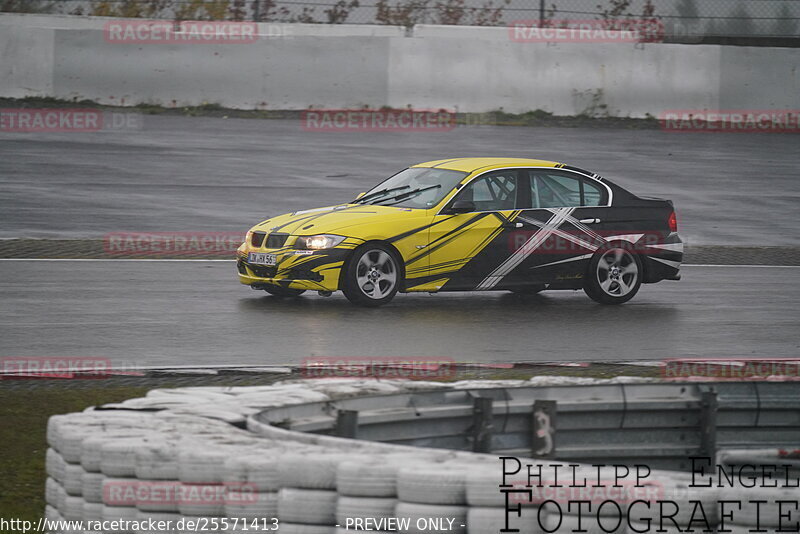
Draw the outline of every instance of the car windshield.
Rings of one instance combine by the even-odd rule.
[[[355,203],[374,204],[409,208],[428,209],[437,205],[468,173],[441,169],[415,167],[406,169],[394,175],[366,193]]]

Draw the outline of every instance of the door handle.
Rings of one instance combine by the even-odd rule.
[[[579,222],[581,223],[588,224],[592,224],[601,223],[600,219],[596,218],[587,218],[585,219],[580,219]]]
[[[507,222],[502,224],[503,229],[504,228],[522,228],[524,224],[517,222],[518,223],[511,222]]]

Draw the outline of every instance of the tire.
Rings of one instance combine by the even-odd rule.
[[[61,455],[53,449],[49,448],[46,453],[46,473],[57,482],[63,482],[66,468],[66,463]]]
[[[545,289],[545,285],[542,284],[538,285],[534,285],[523,287],[511,289],[509,291],[517,295],[521,296],[525,296],[534,295],[539,293]]]
[[[84,499],[88,503],[103,503],[103,482],[106,477],[100,473],[94,473],[86,472],[82,474],[81,481],[81,493]]]
[[[224,515],[225,497],[225,486],[218,484],[182,484],[180,491],[180,496],[177,505],[177,509],[181,514],[189,516],[205,516],[216,517]],[[161,511],[170,511],[163,508]]]
[[[64,491],[62,486],[58,482],[52,478],[47,477],[45,487],[45,500],[47,504],[57,509],[59,500],[59,494]]]
[[[400,264],[393,250],[380,243],[368,243],[357,248],[346,264],[342,286],[342,290],[349,301],[355,304],[368,307],[377,307],[387,303],[393,299],[399,288],[401,276]]]
[[[230,518],[241,518],[254,519],[265,518],[268,520],[278,517],[278,496],[277,492],[257,492],[234,490],[228,487],[225,497],[224,511],[226,516]]]
[[[355,496],[388,498],[397,496],[397,472],[400,466],[391,462],[384,463],[376,461],[365,462],[350,460],[339,464],[337,469],[336,484],[339,494],[345,496]]]
[[[82,496],[82,477],[85,472],[80,464],[76,464],[66,463],[62,485],[69,496]]]
[[[276,455],[262,454],[258,456],[231,457],[225,460],[224,465],[226,482],[252,485],[258,492],[277,492],[280,487],[280,481],[278,473],[278,466],[280,462],[280,456]]]
[[[290,454],[282,455],[277,470],[278,478],[281,487],[312,489],[317,490],[335,490],[338,465],[345,461],[352,460],[352,456],[348,454],[335,453],[329,454]]]
[[[498,469],[475,469],[469,471],[466,476],[466,499],[470,507],[483,508],[496,507],[501,508],[505,506],[505,494],[498,491],[498,487],[502,482],[502,475]]]
[[[437,505],[463,505],[467,504],[466,495],[466,472],[454,464],[438,467],[427,463],[412,467],[406,467],[399,470],[397,479],[398,497],[402,502]]]
[[[284,523],[292,523],[310,525],[327,525],[332,526],[336,524],[336,510],[338,494],[334,490],[319,490],[284,488],[278,492],[278,517],[281,524],[280,529],[283,533]]]
[[[635,296],[641,285],[643,270],[642,264],[638,256],[622,244],[605,246],[597,251],[592,258],[584,285],[584,292],[593,300],[602,304],[622,304]]]
[[[135,473],[137,478],[145,480],[177,480],[179,476],[178,447],[176,443],[171,441],[165,441],[163,442],[155,442],[145,445],[137,450],[135,454]]]
[[[82,521],[83,517],[83,509],[85,502],[82,497],[72,496],[68,496],[64,499],[62,507],[59,508],[59,511],[66,521]]]
[[[276,285],[271,286],[266,286],[262,289],[266,292],[276,297],[281,298],[286,298],[297,297],[303,294],[306,290],[287,288]]]
[[[339,525],[346,524],[348,519],[361,518],[389,518],[394,517],[394,512],[398,501],[394,498],[349,497],[339,495],[336,508],[336,518]]]

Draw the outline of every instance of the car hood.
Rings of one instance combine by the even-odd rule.
[[[395,220],[402,218],[414,219],[424,214],[426,210],[363,204],[344,204],[299,211],[271,218],[256,225],[252,230],[270,233],[285,233],[293,235],[340,234],[346,229],[362,225],[371,225]]]

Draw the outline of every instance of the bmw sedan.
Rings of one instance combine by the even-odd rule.
[[[637,196],[597,174],[560,163],[531,159],[485,158],[458,158],[419,163],[395,174],[349,203],[273,216],[251,228],[236,255],[240,282],[279,297],[295,297],[311,289],[327,296],[340,289],[352,303],[374,307],[390,302],[398,292],[483,291],[509,291],[523,295],[549,290],[583,290],[591,299],[604,304],[618,304],[630,300],[644,284],[678,279],[684,246],[677,233],[676,215],[671,200]]]

